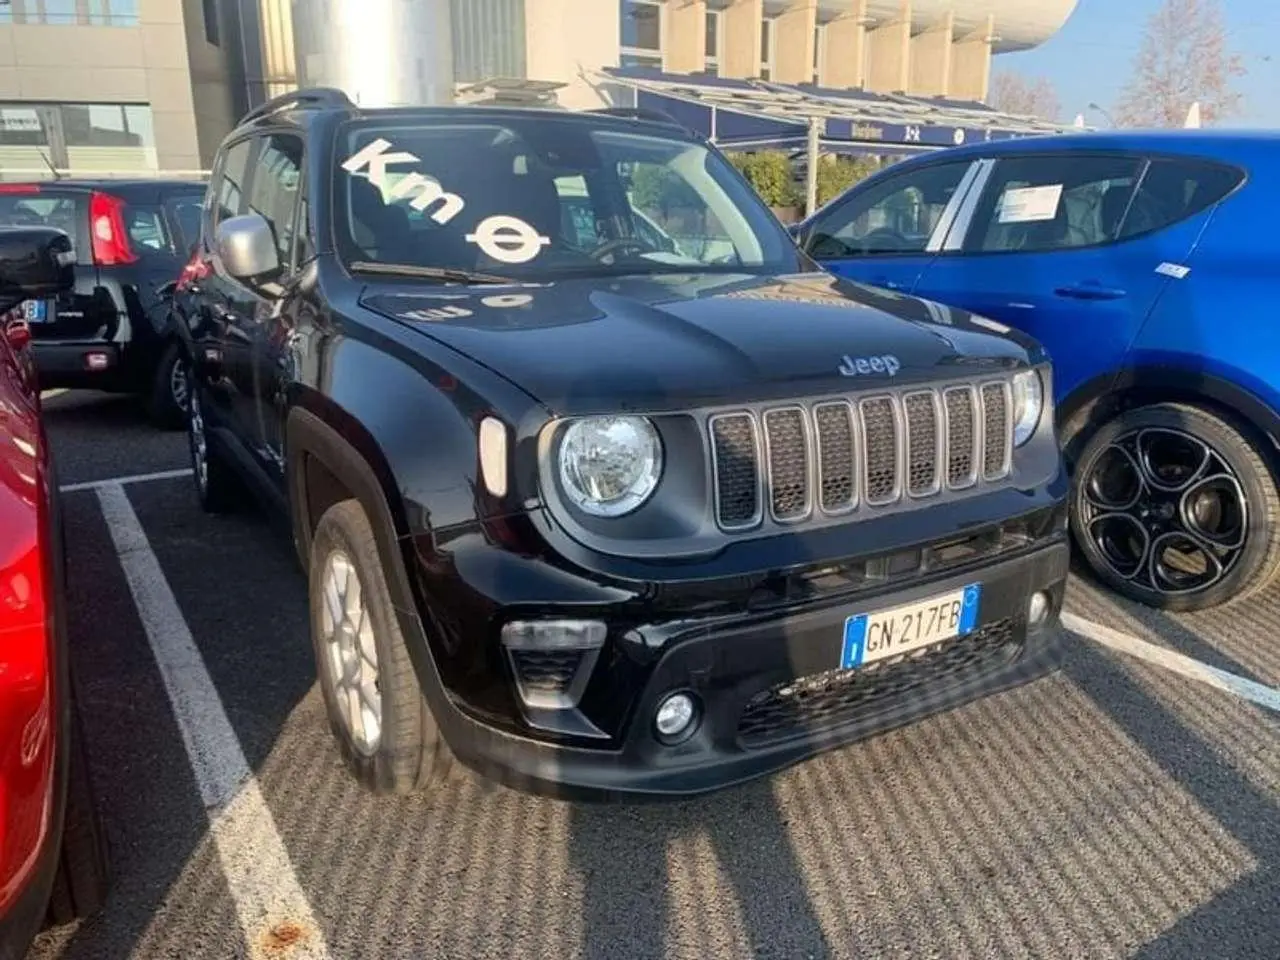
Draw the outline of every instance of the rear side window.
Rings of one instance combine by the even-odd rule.
[[[1244,178],[1243,172],[1236,168],[1201,160],[1155,159],[1150,164],[1120,230],[1119,239],[1125,239],[1165,228],[1195,215],[1219,202],[1241,184]]]
[[[166,224],[162,207],[155,203],[127,203],[124,208],[124,222],[131,246],[136,254],[144,256],[149,253],[174,253],[176,248]]]
[[[996,167],[966,239],[965,252],[989,253],[1010,252],[1038,252],[1095,246],[1116,240],[1145,163],[1139,158],[1078,155],[1031,155],[1002,161]]]
[[[204,197],[200,194],[174,196],[170,199],[169,206],[175,231],[180,235],[176,239],[184,251],[189,250],[198,242],[201,230],[201,220]]]
[[[35,187],[0,188],[0,227],[47,226],[62,230],[72,239],[74,247],[84,257],[90,249],[88,227],[88,193]]]

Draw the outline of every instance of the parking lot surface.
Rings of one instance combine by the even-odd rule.
[[[458,770],[435,796],[388,800],[363,793],[345,774],[329,736],[311,656],[304,582],[287,539],[252,508],[222,519],[201,514],[187,477],[185,439],[148,428],[131,400],[70,393],[47,399],[47,421],[59,465],[69,545],[69,618],[75,675],[113,866],[113,897],[100,917],[40,939],[33,958],[927,957],[1280,958],[1280,595],[1267,596],[1247,609],[1176,617],[1132,609],[1079,579],[1071,587],[1072,641],[1067,668],[1057,676],[813,760],[767,781],[692,801],[639,806],[573,804],[524,796]],[[1110,640],[1093,623],[1121,632],[1132,647]],[[157,473],[163,476],[119,485],[105,480]]]

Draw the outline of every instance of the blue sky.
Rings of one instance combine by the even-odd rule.
[[[1091,125],[1105,125],[1105,119],[1086,108],[1091,101],[1111,110],[1130,76],[1133,59],[1141,44],[1146,19],[1160,4],[1161,0],[1080,0],[1075,11],[1059,33],[1035,50],[998,56],[993,63],[993,71],[1008,70],[1032,76],[1044,76],[1054,84],[1062,104],[1063,119],[1069,121],[1082,111]],[[1280,4],[1274,0],[1223,0],[1230,48],[1242,56],[1248,75],[1237,80],[1237,88],[1244,96],[1241,114],[1225,122],[1229,125],[1280,127]]]

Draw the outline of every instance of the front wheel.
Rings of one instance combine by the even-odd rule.
[[[1085,558],[1101,580],[1125,596],[1156,608],[1178,611],[1204,609],[1251,596],[1271,584],[1280,572],[1280,501],[1276,478],[1256,445],[1228,421],[1202,408],[1172,402],[1130,409],[1101,427],[1087,442],[1078,461],[1071,502],[1071,531]]]
[[[389,594],[372,528],[359,502],[350,499],[328,509],[319,522],[312,543],[309,568],[310,622],[318,673],[331,728],[347,767],[364,787],[379,793],[406,793],[435,785],[444,778],[453,760],[421,691]]]

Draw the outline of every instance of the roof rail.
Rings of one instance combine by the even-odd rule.
[[[615,106],[595,109],[588,112],[599,114],[655,122],[670,126],[674,126],[686,129],[684,125],[663,111],[639,108]]]
[[[316,87],[297,90],[275,97],[252,109],[239,122],[245,124],[259,120],[291,107],[323,107],[350,108],[355,106],[344,91],[330,87]]]

